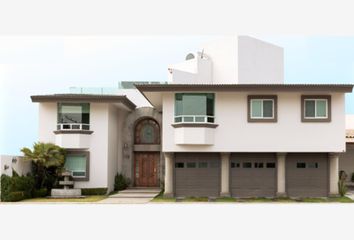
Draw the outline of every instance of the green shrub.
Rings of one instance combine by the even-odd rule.
[[[3,174],[1,177],[1,200],[4,201],[11,201],[14,199],[18,199],[20,194],[17,193],[15,198],[12,195],[13,192],[23,192],[23,197],[22,199],[30,198],[32,197],[32,193],[34,189],[35,180],[34,180],[33,176],[29,175],[25,176],[19,176],[14,170],[13,172],[13,176],[11,177]]]
[[[43,188],[39,189],[35,189],[33,192],[33,197],[36,198],[42,198],[47,196],[47,192],[48,192],[46,188]]]
[[[117,173],[116,177],[115,175],[114,190],[116,191],[120,191],[125,189],[129,186],[130,182],[131,181],[122,174],[121,173]]]
[[[21,191],[17,191],[15,192],[10,192],[8,196],[8,202],[15,202],[20,201],[24,199],[26,199],[25,194],[25,192]]]
[[[347,192],[347,188],[345,184],[345,181],[343,180],[339,180],[338,185],[338,190],[341,197],[345,196],[346,192]]]
[[[82,188],[81,191],[82,191],[82,195],[106,195],[108,190],[108,188]]]

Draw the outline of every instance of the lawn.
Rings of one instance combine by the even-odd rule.
[[[354,201],[347,197],[341,197],[319,198],[301,198],[297,199],[287,198],[244,198],[244,199],[228,197],[224,197],[212,199],[209,200],[207,197],[190,197],[177,199],[175,198],[165,198],[161,193],[151,201],[154,202],[192,202],[196,203],[201,202],[214,202],[221,203],[219,202],[234,203],[354,203]]]
[[[51,198],[38,198],[26,199],[19,202],[49,202],[47,203],[54,202],[80,202],[84,203],[85,202],[89,202],[94,203],[92,202],[97,202],[106,198],[108,197],[105,195],[95,195],[91,196],[87,196],[84,198],[67,198],[63,199]]]

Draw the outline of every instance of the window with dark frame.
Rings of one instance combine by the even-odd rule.
[[[184,162],[176,162],[175,164],[175,168],[184,168]]]
[[[297,162],[296,167],[299,168],[306,168],[306,163],[304,162]]]
[[[267,162],[266,164],[266,168],[275,168],[276,166],[277,165],[273,162]]]

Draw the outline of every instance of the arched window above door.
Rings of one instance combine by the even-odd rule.
[[[160,144],[160,129],[158,124],[155,120],[151,119],[147,118],[149,119],[143,119],[139,121],[136,125],[135,130],[135,144]]]

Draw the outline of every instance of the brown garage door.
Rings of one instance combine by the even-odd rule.
[[[175,193],[177,197],[185,196],[206,197],[212,196],[213,197],[219,196],[220,192],[220,158],[218,153],[176,153],[175,158]]]
[[[287,155],[286,160],[286,187],[288,196],[293,197],[324,197],[328,195],[328,161],[327,154],[307,153],[293,153]]]
[[[231,171],[231,192],[232,196],[237,197],[274,197],[276,192],[276,158],[275,154],[271,153],[236,153],[231,155],[231,165],[230,163]]]

